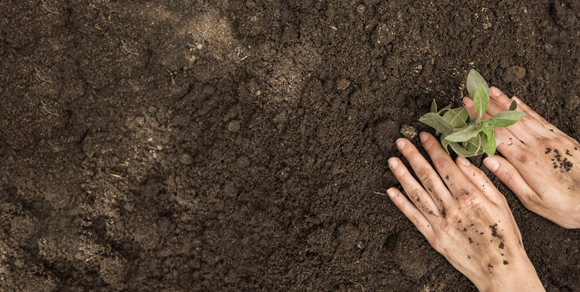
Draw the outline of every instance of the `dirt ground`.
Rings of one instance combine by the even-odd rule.
[[[374,193],[399,185],[385,163],[390,156],[398,156],[393,140],[405,135],[418,145],[416,133],[430,129],[417,121],[435,98],[439,104],[461,105],[467,72],[474,67],[493,85],[519,97],[570,136],[580,139],[580,2],[576,0],[536,1],[512,0],[497,1],[319,0],[314,1],[252,0],[113,1],[5,0],[0,2],[0,291],[474,291],[475,287],[436,252],[388,198]],[[580,230],[566,230],[525,209],[513,194],[495,178],[494,182],[506,196],[522,233],[526,249],[547,291],[580,291]],[[471,161],[483,168],[481,156]]]

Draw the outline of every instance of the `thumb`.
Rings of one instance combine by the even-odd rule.
[[[465,107],[469,112],[471,117],[474,118],[477,116],[477,111],[475,110],[473,100],[468,97],[464,97],[463,102]],[[487,112],[482,115],[483,118],[489,118],[491,117]]]
[[[503,158],[496,155],[494,156],[485,158],[483,162],[485,166],[516,194],[525,207],[534,212],[539,207],[540,199],[537,194],[529,185],[519,172],[510,162]]]
[[[471,118],[474,118],[477,114],[477,113],[474,107],[473,100],[472,100],[468,97],[464,97],[463,100],[464,105],[467,110],[469,111]]]

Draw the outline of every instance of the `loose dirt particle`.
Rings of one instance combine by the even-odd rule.
[[[241,126],[240,122],[236,120],[235,120],[228,123],[227,128],[230,132],[238,132],[240,130]]]
[[[492,231],[492,236],[497,237],[495,238],[503,239],[503,237],[497,233],[497,224],[495,224],[491,226],[490,227]]]

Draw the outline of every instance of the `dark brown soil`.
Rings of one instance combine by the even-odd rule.
[[[399,155],[394,146],[395,138],[430,129],[417,121],[435,97],[440,105],[461,103],[467,71],[474,67],[493,85],[521,98],[570,136],[580,139],[580,52],[580,1],[486,1],[328,0],[312,1],[254,0],[126,1],[4,0],[0,6],[0,291],[475,291],[475,287],[436,252],[387,197],[375,194],[398,184],[386,165],[387,158]],[[547,291],[580,291],[580,230],[565,230],[527,210],[507,188],[494,179],[510,203],[530,257]],[[472,161],[481,166],[481,157]]]

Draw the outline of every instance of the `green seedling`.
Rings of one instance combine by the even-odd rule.
[[[431,112],[426,114],[418,120],[436,129],[436,134],[441,134],[440,140],[444,149],[449,153],[448,147],[450,146],[452,150],[460,156],[467,157],[478,155],[485,153],[492,158],[496,150],[496,146],[502,142],[501,139],[495,137],[493,127],[507,127],[514,124],[522,118],[526,116],[526,113],[516,111],[517,107],[515,100],[512,102],[508,111],[500,112],[487,119],[482,119],[482,115],[486,112],[489,104],[490,91],[486,82],[480,74],[472,69],[467,76],[467,87],[469,94],[472,97],[477,116],[472,118],[466,108],[462,107],[451,109],[450,105],[438,111],[435,99],[431,105]]]

